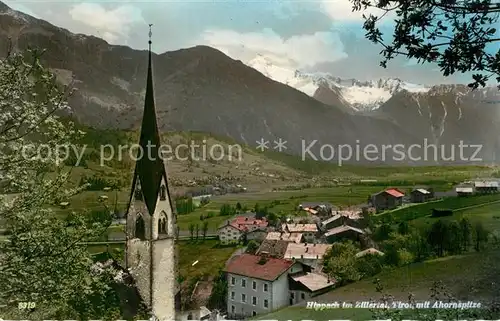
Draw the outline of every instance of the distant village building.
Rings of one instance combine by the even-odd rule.
[[[336,227],[344,225],[349,225],[357,227],[356,226],[358,225],[357,220],[351,219],[349,216],[341,214],[337,214],[322,222],[321,223],[321,229],[325,231],[325,230],[329,230]]]
[[[474,194],[474,187],[470,186],[457,186],[455,189],[457,196],[462,197],[466,196],[470,196]]]
[[[260,246],[257,250],[255,254],[258,255],[265,254],[263,255],[267,255],[270,257],[276,258],[283,259],[287,249],[289,243],[288,241],[280,240],[269,240],[267,239],[262,242]]]
[[[232,319],[247,318],[261,314],[265,314],[289,305],[289,279],[288,275],[304,271],[304,267],[301,263],[288,260],[272,258],[265,254],[259,255],[244,254],[232,258],[225,267],[225,271],[227,275],[228,293],[227,305],[228,317]]]
[[[282,225],[282,230],[283,232],[292,233],[301,233],[303,236],[303,240],[306,242],[311,243],[315,241],[316,236],[318,233],[318,228],[316,224],[301,224],[295,223],[291,224],[287,223]]]
[[[498,192],[499,188],[499,183],[496,181],[475,181],[474,184],[474,188],[476,193],[481,194],[495,193]]]
[[[370,197],[370,201],[371,205],[375,207],[377,211],[380,211],[394,209],[402,205],[404,193],[398,189],[392,188],[393,189],[388,189],[374,194]]]
[[[290,292],[289,304],[293,305],[329,291],[336,285],[335,281],[331,279],[327,276],[322,274],[317,273],[303,272],[299,272],[289,276],[290,280],[290,284],[289,288]]]
[[[336,227],[332,229],[327,231],[324,236],[330,244],[331,243],[341,241],[345,239],[356,241],[360,240],[360,237],[366,233],[362,230],[358,228],[353,227],[346,225],[341,225],[343,226]]]
[[[265,236],[258,232],[266,228],[269,224],[267,220],[263,219],[256,219],[249,216],[238,216],[232,220],[228,220],[225,224],[219,227],[217,231],[220,242],[226,244],[232,242],[238,242],[243,239],[244,234],[250,233],[250,238],[254,237],[255,240],[259,237],[259,233],[262,238]]]
[[[298,209],[307,211],[311,214],[315,215],[319,215],[321,216],[331,214],[334,209],[336,209],[331,203],[325,202],[307,202],[299,204]]]
[[[288,242],[301,243],[303,239],[303,234],[301,233],[296,233],[276,232],[268,232],[266,238],[264,239],[269,240],[282,240]]]
[[[261,227],[250,231],[245,234],[245,237],[247,241],[253,240],[261,242],[261,241],[265,240],[268,233],[267,230],[267,228],[263,227]]]
[[[410,201],[413,203],[421,203],[426,202],[433,198],[433,194],[432,190],[421,188],[417,188],[413,190],[412,190],[410,194]]]
[[[313,269],[321,268],[323,260],[324,255],[332,248],[332,244],[315,244],[299,243],[301,244],[293,243],[289,243],[285,252],[284,259],[296,260],[307,265]]]

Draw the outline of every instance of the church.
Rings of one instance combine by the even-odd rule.
[[[168,184],[166,164],[159,154],[161,142],[157,121],[155,106],[152,69],[151,34],[150,29],[149,40],[147,78],[144,108],[139,144],[143,151],[143,157],[136,161],[126,215],[126,268],[134,280],[139,294],[155,320],[162,321],[171,321],[176,319],[176,311],[180,311],[180,287],[178,281],[178,259],[176,247],[176,216]]]

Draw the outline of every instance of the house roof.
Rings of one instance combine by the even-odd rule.
[[[374,248],[370,248],[366,249],[357,253],[355,256],[359,258],[360,257],[370,254],[384,255],[384,253]]]
[[[385,191],[385,192],[392,196],[399,198],[399,197],[403,197],[404,195],[405,194],[400,191],[396,189],[388,189],[386,190]]]
[[[322,259],[325,254],[328,250],[332,248],[332,245],[328,244],[313,244],[299,243],[301,244],[293,243],[289,243],[286,250],[284,257],[286,259],[297,259],[301,258],[306,259]]]
[[[242,254],[231,259],[225,268],[225,272],[269,281],[274,281],[294,265],[295,262],[288,260],[273,258],[267,258],[264,264],[260,264],[261,256],[248,254]]]
[[[307,273],[302,273],[295,275],[290,276],[293,280],[300,283],[313,292],[335,285],[335,280],[330,280],[325,276],[321,274],[316,273],[312,273],[306,272]]]
[[[296,232],[317,232],[318,230],[317,225],[315,224],[303,224],[295,223],[291,224],[287,223],[289,224],[284,224],[282,225],[282,229],[291,233]]]
[[[266,237],[266,240],[283,240],[283,241],[299,243],[301,241],[302,237],[302,233],[296,233],[276,232],[269,232]]]
[[[261,244],[259,248],[257,249],[256,254],[261,254],[265,252],[269,253],[269,256],[277,258],[283,258],[287,248],[289,242],[288,241],[280,240],[269,240],[265,239]]]
[[[258,229],[267,227],[269,223],[267,220],[263,219],[256,219],[251,217],[243,216],[239,216],[230,221],[225,221],[227,222],[218,228],[220,229],[229,225],[243,232],[249,231],[250,227],[250,226],[260,228]]]
[[[475,181],[474,184],[475,187],[494,187],[498,188],[499,187],[499,183],[496,181]]]
[[[360,234],[364,234],[366,233],[362,230],[348,225],[341,225],[343,226],[336,227],[329,230],[325,233],[325,235],[326,237],[334,235],[345,232],[351,230],[356,232]]]
[[[335,221],[344,217],[343,215],[337,214],[329,218],[322,222],[321,223],[322,226],[324,226]]]
[[[422,194],[429,194],[431,193],[427,190],[422,188],[418,188],[418,189],[413,190],[413,192],[418,192]]]
[[[313,214],[313,215],[318,213],[318,211],[312,208],[306,207],[305,206],[304,210],[312,214]]]
[[[327,202],[305,202],[298,205],[304,208],[306,207],[308,208],[325,207],[330,208],[334,206],[331,203]]]

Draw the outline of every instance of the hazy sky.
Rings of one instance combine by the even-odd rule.
[[[348,0],[305,0],[301,1],[257,0],[220,0],[192,1],[188,0],[166,1],[75,1],[65,0],[57,1],[35,0],[30,1],[4,0],[6,4],[15,9],[45,20],[76,33],[90,34],[103,38],[112,44],[126,45],[143,50],[147,45],[148,23],[153,23],[154,51],[159,53],[203,44],[217,48],[235,59],[248,60],[260,54],[283,58],[281,63],[300,70],[329,72],[338,77],[365,80],[383,77],[396,77],[416,83],[434,83],[467,82],[470,78],[464,76],[444,79],[435,65],[417,65],[405,59],[392,60],[387,69],[380,67],[379,47],[364,39],[361,13],[351,11],[352,6]],[[391,31],[391,23],[389,19],[386,23],[387,34]]]

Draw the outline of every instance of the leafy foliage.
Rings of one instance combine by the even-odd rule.
[[[415,59],[420,63],[436,63],[445,77],[457,73],[474,72],[473,81],[469,86],[473,88],[484,86],[490,77],[495,76],[500,90],[500,52],[496,43],[500,38],[496,27],[500,11],[500,4],[491,0],[418,0],[414,1],[400,0],[352,0],[354,10],[373,10],[377,8],[381,15],[377,16],[373,14],[363,15],[365,19],[364,28],[366,32],[366,38],[383,46],[382,54],[384,58],[380,65],[386,67],[388,61],[399,55]],[[393,19],[395,24],[392,39],[389,44],[378,27],[383,18]]]

